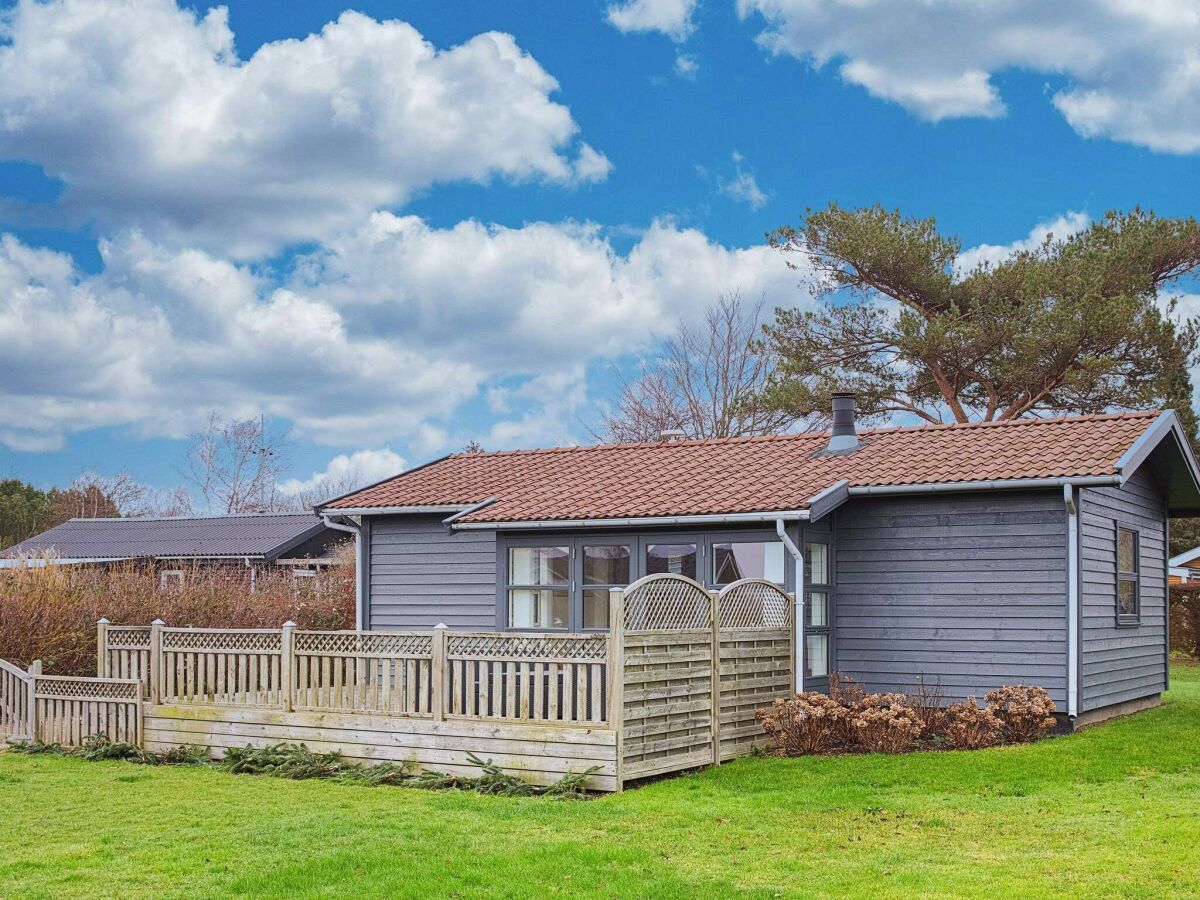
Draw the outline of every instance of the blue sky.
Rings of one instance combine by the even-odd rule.
[[[0,36],[0,272],[0,473],[48,486],[90,467],[164,485],[175,482],[186,435],[208,416],[263,414],[294,431],[293,476],[306,481],[341,456],[372,479],[479,439],[487,448],[580,441],[612,386],[611,367],[632,365],[680,320],[696,316],[721,291],[741,289],[783,307],[811,302],[781,258],[762,248],[764,233],[816,206],[880,204],[936,219],[968,247],[1020,242],[1040,225],[1141,205],[1166,215],[1193,215],[1200,181],[1200,16],[1191,3],[1166,1],[1144,11],[1112,0],[1071,13],[1020,0],[996,2],[983,11],[905,0],[865,13],[870,4],[789,0],[635,0],[631,3],[358,3],[349,17],[340,3],[240,2],[180,9],[167,0],[112,6],[69,0],[7,6]]]

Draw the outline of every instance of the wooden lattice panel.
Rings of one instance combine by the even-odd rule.
[[[432,654],[432,636],[426,633],[352,632],[308,632],[296,631],[295,636],[295,652],[318,655],[349,655],[360,656],[416,658],[429,659]]]
[[[280,652],[282,639],[280,630],[253,630],[163,629],[162,646],[164,651],[237,652],[261,654]]]
[[[790,613],[793,603],[792,598],[774,583],[760,579],[743,579],[729,585],[722,590],[718,598],[720,628],[753,629],[776,629],[789,627],[791,617]]]
[[[146,626],[114,626],[110,625],[105,628],[106,648],[110,650],[141,650],[150,648],[150,628]]]
[[[711,599],[705,588],[697,582],[679,575],[662,574],[645,577],[627,588],[624,595],[624,626],[627,631],[663,631],[705,628],[711,624]]]
[[[521,662],[529,662],[553,660],[580,661],[602,661],[606,659],[607,649],[607,636],[602,634],[561,636],[527,635],[496,633],[453,633],[447,636],[447,656],[455,658],[490,659],[508,659]]]
[[[141,686],[137,681],[43,676],[38,676],[35,680],[35,696],[39,698],[120,701],[135,701],[139,699]]]

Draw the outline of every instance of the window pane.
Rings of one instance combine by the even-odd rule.
[[[549,546],[547,547],[515,547],[509,549],[509,584],[566,584],[569,577],[569,546]]]
[[[630,581],[630,572],[631,556],[630,547],[626,545],[596,545],[583,547],[584,562],[583,584],[616,585],[627,585]]]
[[[828,635],[824,634],[806,635],[805,670],[806,677],[816,677],[828,675]]]
[[[1132,616],[1137,614],[1136,601],[1136,582],[1132,580],[1123,579],[1118,581],[1118,614],[1124,616]]]
[[[776,541],[764,542],[723,542],[713,544],[713,584],[728,584],[743,578],[762,578],[782,585],[784,581],[784,546]]]
[[[564,629],[568,627],[569,603],[569,592],[565,590],[517,590],[509,590],[509,628]]]
[[[806,626],[815,627],[824,627],[828,625],[828,600],[826,592],[808,592],[807,596],[805,615]]]
[[[695,579],[697,574],[697,548],[695,544],[651,544],[646,547],[646,574],[678,574]]]
[[[805,550],[809,571],[808,579],[810,584],[821,585],[829,585],[829,574],[828,545],[823,543],[806,543]]]
[[[588,589],[583,591],[583,620],[582,627],[587,629],[608,628],[609,591],[605,589]]]
[[[1118,529],[1118,571],[1128,573],[1137,572],[1136,547],[1136,532],[1126,529]]]

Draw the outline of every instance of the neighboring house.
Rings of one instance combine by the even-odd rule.
[[[312,573],[317,567],[332,564],[331,547],[347,536],[310,513],[269,513],[202,517],[76,518],[0,552],[0,567],[50,563],[62,565],[103,565],[129,560],[151,562],[157,567],[164,588],[184,579],[186,571],[195,565],[238,568],[252,589],[256,572],[263,566],[288,566],[301,578]]]
[[[1200,586],[1200,546],[1173,557],[1169,561],[1169,581],[1171,585],[1187,585]]]
[[[376,630],[430,628],[584,631],[607,626],[606,590],[657,572],[679,572],[714,587],[745,576],[765,577],[804,594],[802,654],[808,689],[825,689],[831,668],[854,677],[870,690],[907,690],[939,680],[947,697],[979,696],[1004,683],[1041,684],[1071,719],[1090,721],[1153,704],[1167,685],[1166,607],[1168,516],[1200,514],[1200,474],[1176,415],[1170,411],[853,432],[853,398],[840,397],[832,436],[821,434],[454,454],[327,503],[317,510],[336,526],[358,531],[359,626]]]

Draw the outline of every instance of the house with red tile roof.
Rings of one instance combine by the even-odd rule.
[[[1078,724],[1152,705],[1167,685],[1167,553],[1169,517],[1200,515],[1200,471],[1177,417],[1170,411],[858,430],[850,395],[837,397],[831,433],[709,440],[685,440],[450,455],[321,505],[317,510],[329,524],[357,534],[360,628],[384,630],[446,626],[464,629],[582,632],[607,628],[608,592],[652,573],[679,573],[715,589],[744,577],[768,578],[800,598],[796,647],[806,689],[824,690],[834,668],[874,691],[909,691],[937,682],[948,699],[982,695],[1000,685],[1022,682],[1046,688],[1065,717]]]

